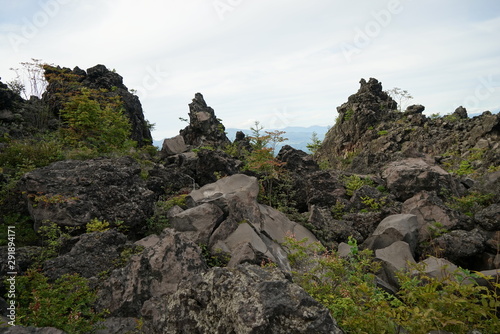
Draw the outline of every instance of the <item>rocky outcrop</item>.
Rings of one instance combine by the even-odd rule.
[[[221,121],[217,118],[213,109],[207,105],[201,93],[196,93],[194,98],[189,105],[189,125],[180,132],[186,144],[193,147],[207,146],[216,147],[214,148],[222,147],[230,143],[230,142],[225,133],[225,128]]]
[[[363,138],[369,129],[384,121],[387,121],[393,118],[392,110],[396,110],[397,104],[387,93],[382,90],[382,84],[372,77],[368,82],[362,78],[360,82],[360,88],[357,93],[350,96],[347,102],[337,108],[338,115],[337,122],[328,132],[317,154],[318,160],[328,160],[333,167],[341,166],[341,162],[335,158],[345,158],[349,155],[359,151],[363,146]]]
[[[460,161],[464,159],[475,160],[474,170],[483,172],[500,159],[500,145],[498,141],[500,134],[500,116],[486,112],[473,118],[468,118],[466,108],[458,107],[455,112],[446,116],[429,118],[422,114],[424,107],[420,105],[411,106],[404,112],[396,111],[396,103],[382,89],[381,83],[372,78],[367,82],[362,78],[360,90],[355,94],[350,96],[347,102],[337,108],[339,116],[336,123],[327,134],[316,156],[319,161],[328,161],[332,167],[345,169],[358,173],[374,173],[387,163],[407,158],[417,158],[427,156],[434,158],[449,169],[458,169]],[[474,159],[480,151],[482,159]]]
[[[98,307],[102,310],[109,310],[111,316],[120,317],[138,317],[145,302],[153,298],[158,298],[175,293],[180,282],[184,279],[209,269],[202,257],[200,248],[181,234],[171,229],[165,229],[161,236],[153,235],[138,241],[136,245],[144,247],[144,251],[132,256],[126,266],[112,271],[109,278],[99,284]]]
[[[118,267],[119,265],[121,253],[128,249],[128,253],[138,252],[133,245],[127,244],[127,237],[113,229],[103,232],[88,233],[75,238],[78,240],[68,253],[46,261],[43,266],[43,270],[46,276],[53,280],[55,280],[65,274],[78,274],[83,277],[90,278],[110,270],[113,266]]]
[[[152,144],[152,136],[147,122],[145,119],[141,104],[137,96],[129,92],[128,88],[123,83],[123,79],[120,75],[113,71],[108,70],[105,66],[100,64],[90,68],[85,71],[77,67],[72,70],[68,68],[45,66],[45,77],[47,78],[48,84],[46,91],[43,95],[43,101],[51,110],[52,114],[58,114],[59,110],[63,108],[66,101],[60,96],[70,94],[85,88],[100,90],[105,90],[104,95],[108,97],[119,97],[123,104],[124,112],[128,117],[132,128],[131,135],[131,139],[137,142],[139,147]]]
[[[179,230],[189,229],[195,233],[194,239],[206,240],[208,235],[208,246],[213,253],[222,252],[228,254],[231,258],[231,265],[246,262],[259,264],[263,260],[272,261],[283,269],[288,270],[289,266],[286,253],[279,243],[284,242],[286,235],[294,235],[300,240],[306,238],[311,242],[317,241],[314,235],[304,227],[290,220],[282,213],[270,207],[256,203],[259,190],[257,178],[239,174],[223,178],[218,181],[191,192],[186,200],[191,208],[174,216],[173,221]],[[214,214],[207,215],[203,220],[198,219],[196,227],[187,222],[200,213],[207,210]],[[222,217],[216,207],[223,213]]]
[[[403,202],[421,191],[430,191],[437,190],[449,196],[460,196],[465,190],[458,180],[439,166],[432,165],[419,158],[410,158],[390,163],[382,172],[382,177],[386,182],[388,190]]]
[[[231,269],[225,268],[215,268],[202,275],[196,275],[182,282],[175,293],[154,299],[143,307],[142,313],[145,320],[158,319],[148,329],[150,333],[257,333],[343,333],[337,326],[327,310],[303,291],[298,285],[292,283],[289,278],[277,269],[264,269],[246,264]]]
[[[114,226],[119,220],[133,232],[138,230],[147,218],[152,215],[155,193],[147,188],[146,181],[140,177],[141,168],[135,160],[129,157],[124,157],[116,159],[105,158],[81,161],[76,160],[60,161],[43,168],[37,169],[24,175],[18,188],[23,194],[31,216],[35,223],[35,231],[46,220],[50,221],[62,226],[81,227],[85,225],[95,218],[107,221]]]

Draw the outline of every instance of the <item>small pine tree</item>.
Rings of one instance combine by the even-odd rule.
[[[321,146],[321,139],[320,141],[316,132],[313,132],[311,136],[311,142],[306,145],[307,149],[313,154],[314,154],[318,151]]]

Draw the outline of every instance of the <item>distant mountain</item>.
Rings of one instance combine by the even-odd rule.
[[[281,147],[285,145],[289,145],[293,147],[304,151],[310,153],[307,148],[307,144],[311,143],[311,137],[314,132],[316,132],[318,139],[322,141],[329,128],[330,127],[324,126],[312,126],[308,127],[288,127],[281,129],[263,129],[263,131],[275,131],[273,130],[286,131],[282,136],[289,139],[285,142],[277,144],[277,153]],[[231,140],[234,140],[237,131],[243,131],[247,135],[252,135],[251,130],[247,129],[243,129],[227,128],[226,130],[228,138]]]
[[[282,143],[278,144],[277,151],[284,145],[289,145],[297,149],[299,149],[309,153],[307,148],[307,144],[311,143],[311,139],[313,132],[316,132],[318,139],[322,141],[329,128],[330,127],[325,126],[321,126],[299,127],[293,126],[295,127],[288,127],[281,129],[263,129],[263,131],[275,131],[273,130],[285,131],[284,137],[289,139]],[[227,137],[232,141],[234,141],[237,131],[243,131],[247,136],[252,134],[250,129],[226,128]],[[164,140],[154,140],[153,145],[161,148]]]

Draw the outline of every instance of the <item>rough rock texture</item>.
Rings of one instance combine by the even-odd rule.
[[[412,214],[416,215],[419,228],[419,241],[423,241],[431,238],[430,229],[432,229],[436,222],[439,222],[443,228],[450,230],[454,229],[459,223],[460,217],[457,212],[454,211],[447,207],[443,201],[437,195],[434,191],[431,192],[423,191],[403,202],[402,213]]]
[[[119,96],[123,104],[124,110],[130,121],[132,127],[131,138],[137,142],[139,146],[148,145],[152,145],[152,138],[150,130],[144,116],[141,104],[137,96],[129,92],[128,88],[123,83],[123,78],[118,74],[113,71],[108,70],[104,65],[97,65],[90,68],[85,71],[77,67],[72,70],[68,68],[46,68],[45,74],[48,79],[49,83],[43,96],[43,102],[52,107],[52,112],[57,114],[62,107],[65,101],[60,100],[59,94],[63,91],[68,93],[85,87],[98,90],[103,89],[107,90],[106,95],[110,97]],[[79,85],[61,82],[60,80],[50,80],[50,74],[61,71],[65,73],[66,77],[79,83]]]
[[[425,190],[430,191],[435,190],[448,193],[452,195],[457,196],[463,192],[463,186],[447,172],[440,167],[435,165],[431,165],[422,159],[418,158],[411,158],[390,163],[382,172],[382,178],[386,180],[388,190],[399,199],[405,201],[419,192]]]
[[[352,221],[333,219],[330,208],[324,208],[313,205],[311,209],[311,213],[308,222],[312,231],[319,240],[327,247],[334,248],[338,242],[346,241],[350,235],[359,242],[364,240],[363,236],[358,232],[357,228]]]
[[[437,118],[429,118],[422,114],[423,106],[411,106],[404,112],[396,111],[396,103],[382,89],[381,83],[372,78],[367,82],[362,78],[359,91],[349,97],[347,102],[337,108],[339,114],[336,124],[329,130],[321,147],[316,155],[318,161],[327,160],[332,167],[345,169],[359,173],[375,173],[388,162],[409,158],[428,156],[437,158],[440,164],[448,164],[458,157],[459,159],[470,157],[479,150],[483,150],[483,158],[477,162],[477,169],[482,172],[500,160],[500,114],[493,115],[488,111],[471,119],[466,117],[467,111],[460,106],[453,114]]]
[[[256,178],[241,174],[237,174],[232,176],[223,178],[216,182],[203,187],[190,193],[187,200],[189,206],[195,208],[208,203],[221,209],[224,214],[224,219],[218,226],[211,224],[216,227],[210,236],[208,245],[213,252],[220,251],[224,252],[235,258],[231,258],[231,265],[243,262],[256,262],[260,259],[267,259],[278,264],[283,269],[290,269],[285,252],[278,243],[284,241],[285,235],[295,235],[297,239],[307,238],[311,242],[317,241],[314,235],[304,227],[290,220],[282,213],[270,207],[258,204],[257,199],[259,188],[258,182]],[[183,212],[181,215],[189,216]]]
[[[223,211],[216,205],[209,203],[204,203],[200,205],[181,212],[170,218],[169,222],[174,229],[181,232],[190,240],[198,244],[208,245],[210,236],[213,232],[220,224],[224,217]]]
[[[51,113],[43,104],[41,100],[35,96],[31,96],[28,100],[24,100],[20,95],[13,91],[6,85],[0,81],[0,137],[13,139],[28,138],[32,137],[34,133],[43,132],[49,130],[55,130],[60,123],[55,114]],[[2,147],[2,143],[0,143],[0,150]]]
[[[181,135],[177,135],[177,136],[170,138],[165,139],[162,146],[161,152],[164,156],[168,156],[182,153],[187,151],[187,147],[185,143],[184,139]]]
[[[31,327],[17,326],[12,327],[0,328],[0,333],[5,334],[66,334],[66,332],[62,331],[62,330],[51,327],[45,327],[41,328]]]
[[[412,252],[408,243],[401,241],[397,241],[385,248],[375,250],[375,258],[380,261],[382,261],[382,269],[385,276],[387,282],[396,287],[399,286],[398,280],[396,275],[398,271],[410,270],[410,265],[416,263],[413,257]]]
[[[457,230],[442,235],[431,242],[430,247],[438,249],[440,255],[455,264],[467,268],[478,270],[481,270],[477,266],[480,255],[484,252],[485,248],[486,239],[479,229],[475,229],[471,231]]]
[[[475,219],[482,228],[487,231],[500,231],[500,204],[493,204],[480,211],[475,215]]]
[[[46,167],[35,170],[23,176],[19,186],[20,190],[24,195],[31,216],[35,222],[35,230],[46,220],[65,226],[83,226],[95,218],[113,223],[117,221],[123,221],[125,226],[132,228],[138,228],[152,213],[155,194],[146,187],[146,182],[140,177],[141,169],[138,163],[129,156],[116,159],[97,159],[81,161],[73,160],[56,162]]]
[[[25,247],[17,247],[16,249],[14,270],[9,269],[7,260],[0,264],[0,276],[4,278],[7,272],[16,272],[20,274],[24,273],[35,261],[41,252],[43,248],[36,246],[27,246]],[[0,258],[4,259],[8,259],[8,246],[2,246],[0,249]]]
[[[362,247],[374,250],[388,247],[397,241],[403,241],[408,244],[412,254],[414,254],[418,239],[418,222],[415,215],[405,214],[401,214],[397,215],[393,215],[385,218],[377,227],[371,236],[363,243]]]
[[[113,229],[103,232],[88,233],[77,237],[78,241],[68,253],[45,262],[43,268],[45,275],[54,280],[65,274],[71,274],[76,273],[84,277],[89,278],[95,276],[102,272],[112,269],[115,263],[120,257],[121,252],[126,249],[127,243],[127,237]],[[128,245],[128,249],[133,249],[132,245]]]
[[[340,165],[340,161],[336,161],[335,157],[342,157],[360,150],[363,143],[362,139],[367,129],[381,122],[392,118],[391,110],[396,109],[397,103],[386,93],[382,89],[382,84],[372,77],[368,82],[362,78],[360,82],[360,88],[357,93],[350,96],[347,102],[337,108],[338,116],[337,123],[328,132],[317,154],[318,160],[328,160],[333,167]]]
[[[136,243],[146,248],[139,254],[133,255],[126,266],[113,271],[108,279],[99,284],[98,306],[101,310],[108,309],[111,316],[120,317],[137,317],[144,303],[152,297],[156,298],[174,293],[177,289],[179,283],[184,279],[207,269],[205,262],[202,258],[200,248],[178,232],[166,228],[160,236],[153,235]]]
[[[280,333],[286,334],[291,333],[342,333],[326,309],[304,292],[298,285],[291,283],[290,279],[276,269],[268,270],[247,264],[231,269],[217,267],[202,275],[196,275],[181,283],[178,290],[172,294],[157,298],[145,304],[141,312],[145,319],[159,319],[149,329],[150,333],[190,333],[194,334],[225,333],[251,333],[255,334]]]
[[[219,119],[217,118],[213,109],[207,105],[201,93],[196,93],[194,98],[189,105],[189,125],[184,129],[179,132],[183,137],[186,144],[195,147],[205,146],[220,147],[224,146],[230,143],[230,142],[225,133],[225,128]]]

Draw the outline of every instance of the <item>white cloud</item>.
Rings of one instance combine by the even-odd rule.
[[[498,85],[486,89],[479,99],[474,100],[480,81],[492,76],[494,83],[500,81],[500,46],[496,41],[500,25],[500,6],[486,0],[473,2],[448,0],[439,2],[401,0],[397,11],[384,18],[394,0],[381,0],[365,2],[336,2],[328,0],[304,1],[282,0],[220,1],[230,5],[232,10],[217,11],[212,0],[145,0],[141,2],[129,0],[41,0],[29,7],[11,4],[3,7],[0,16],[0,75],[5,82],[14,76],[8,69],[34,57],[63,66],[87,68],[100,63],[117,70],[129,88],[146,89],[141,100],[147,118],[157,124],[154,136],[158,138],[176,134],[184,125],[177,118],[186,116],[191,99],[198,90],[228,127],[247,127],[257,120],[267,123],[291,125],[329,125],[334,122],[336,108],[357,90],[359,78],[376,77],[388,89],[396,86],[409,90],[415,97],[414,101],[425,105],[428,112],[451,112],[457,106],[469,101],[473,111],[498,108],[500,101]],[[9,33],[20,33],[26,24],[48,1],[62,1],[59,10],[15,53],[8,39]],[[342,52],[343,43],[354,45],[358,51],[349,61]],[[151,71],[160,73],[156,81],[151,79]],[[364,38],[360,34],[369,35],[369,40],[357,45]]]

